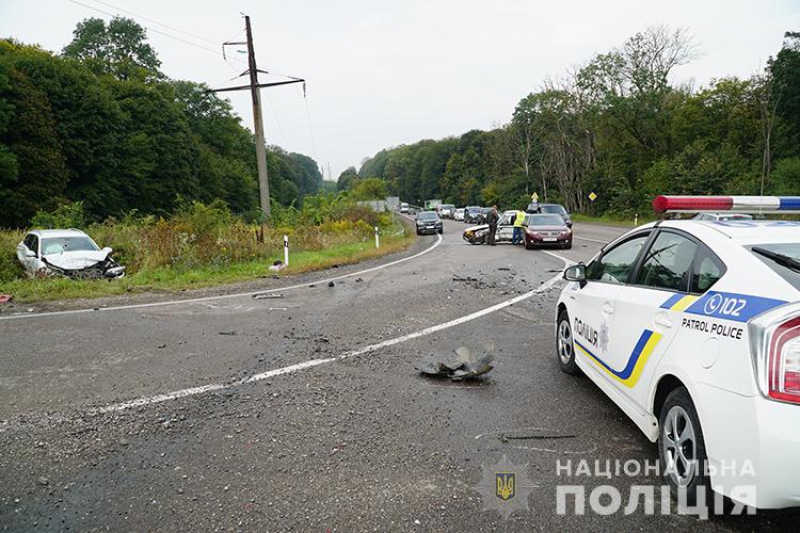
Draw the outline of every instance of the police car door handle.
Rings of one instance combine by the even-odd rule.
[[[614,312],[614,307],[607,303],[605,303],[603,307],[603,313],[607,315],[612,315]]]
[[[671,328],[673,325],[672,321],[667,317],[663,315],[660,314],[656,316],[654,320],[655,324],[666,328]]]

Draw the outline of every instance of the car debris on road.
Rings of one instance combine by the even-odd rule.
[[[415,368],[425,375],[435,377],[448,377],[454,381],[459,381],[476,378],[491,371],[494,367],[492,363],[492,355],[487,355],[480,358],[474,357],[469,349],[463,347],[454,351],[455,357],[444,358],[444,360],[424,361],[418,362]]]

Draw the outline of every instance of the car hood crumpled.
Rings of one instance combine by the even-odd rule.
[[[108,253],[99,250],[97,251],[77,251],[46,255],[44,258],[46,262],[58,268],[65,270],[80,270],[94,265],[107,259]]]

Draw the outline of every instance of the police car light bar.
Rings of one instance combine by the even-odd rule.
[[[653,201],[653,207],[656,213],[675,213],[680,212],[691,213],[714,212],[761,213],[800,213],[800,196],[669,196],[659,195]]]

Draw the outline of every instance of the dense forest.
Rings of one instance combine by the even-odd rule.
[[[67,202],[82,201],[85,211],[95,221],[128,213],[169,214],[180,202],[222,200],[235,212],[250,218],[259,217],[254,138],[233,112],[229,102],[209,92],[207,86],[193,82],[173,80],[161,72],[157,54],[147,42],[145,30],[131,19],[116,18],[108,22],[93,18],[82,21],[74,31],[74,39],[59,55],[9,39],[0,40],[0,227],[24,227],[38,210],[47,210]],[[285,205],[322,190],[322,176],[314,159],[271,146],[267,154],[272,199]]]
[[[714,80],[699,89],[671,82],[676,68],[691,61],[698,52],[687,32],[654,26],[630,38],[619,48],[596,56],[520,100],[508,124],[490,131],[470,131],[457,138],[430,140],[383,150],[357,168],[346,169],[339,178],[339,189],[349,189],[365,178],[378,177],[386,181],[389,191],[412,203],[435,197],[457,205],[497,203],[504,207],[523,206],[533,192],[551,201],[563,202],[569,210],[599,214],[628,215],[649,210],[650,202],[655,194],[800,194],[800,33],[786,32],[782,48],[769,61],[764,71],[746,79],[732,77]],[[592,191],[598,195],[593,203],[587,198]]]

